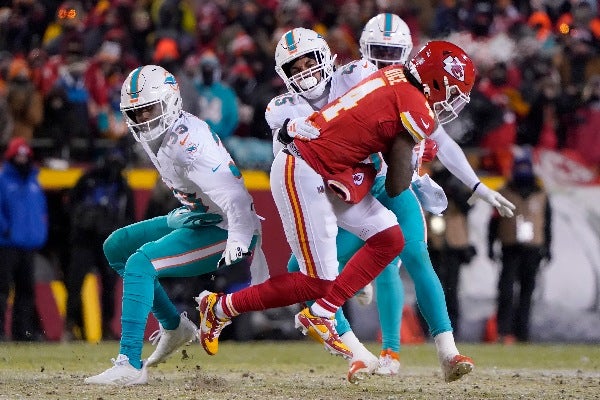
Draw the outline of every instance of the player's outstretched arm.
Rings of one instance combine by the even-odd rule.
[[[473,194],[467,202],[472,206],[478,197],[485,201],[497,209],[501,216],[506,217],[512,217],[515,206],[500,194],[488,187],[480,181],[475,172],[469,163],[463,151],[460,147],[447,133],[441,124],[438,126],[430,138],[435,140],[438,145],[438,157],[444,166],[454,175],[466,185],[473,190]]]

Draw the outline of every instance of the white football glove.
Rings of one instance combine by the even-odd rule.
[[[354,297],[356,298],[359,303],[360,304],[364,306],[371,304],[371,303],[373,299],[373,286],[370,282],[362,289],[357,292]]]
[[[236,241],[231,241],[233,242],[228,242],[221,258],[218,263],[218,267],[227,266],[239,261],[244,257],[251,255],[248,251],[248,247]]]
[[[467,202],[469,205],[473,205],[478,198],[482,199],[497,209],[499,213],[502,217],[513,217],[514,213],[515,205],[508,200],[499,193],[491,189],[484,184],[480,182],[476,185],[476,188],[472,195]]]
[[[318,138],[321,132],[305,117],[298,117],[290,120],[287,124],[287,132],[290,137],[295,138],[302,140],[307,141]]]

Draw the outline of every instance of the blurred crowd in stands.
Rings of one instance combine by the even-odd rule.
[[[119,146],[126,152],[128,166],[143,166],[144,158],[139,156],[119,111],[120,87],[128,72],[140,64],[158,63],[175,74],[181,86],[185,109],[205,119],[222,138],[241,167],[269,170],[272,157],[269,130],[263,114],[269,100],[286,89],[274,70],[274,46],[284,32],[296,26],[314,29],[326,38],[339,65],[360,57],[357,40],[366,21],[379,12],[395,12],[407,22],[415,40],[415,51],[430,38],[444,38],[462,46],[476,62],[479,78],[468,108],[448,130],[459,143],[475,153],[479,170],[508,177],[512,163],[512,146],[516,144],[566,151],[595,170],[600,164],[600,56],[600,21],[597,2],[592,0],[394,0],[333,0],[328,2],[304,0],[102,0],[98,1],[0,0],[0,144],[5,147],[11,137],[22,136],[32,145],[39,160],[54,168],[95,161],[108,147]]]

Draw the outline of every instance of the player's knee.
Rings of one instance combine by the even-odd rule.
[[[368,244],[379,252],[385,253],[393,258],[401,253],[404,246],[404,237],[399,225],[395,225],[376,234],[367,240]]]
[[[152,276],[156,275],[156,271],[149,258],[139,250],[132,255],[128,258],[125,268],[125,273],[152,275]]]
[[[103,251],[108,262],[112,265],[120,262],[124,263],[128,257],[123,255],[123,244],[126,243],[126,231],[122,228],[116,230],[109,235],[103,244]]]

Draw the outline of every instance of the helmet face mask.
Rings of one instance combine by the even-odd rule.
[[[292,61],[284,66],[284,70],[288,71],[287,74],[290,78],[291,85],[299,91],[308,91],[317,86],[323,75],[322,66],[316,59],[316,54],[306,54],[293,61]],[[296,63],[296,61],[306,69],[302,70]]]
[[[334,59],[326,42],[319,34],[311,30],[303,28],[296,28],[285,33],[278,42],[275,53],[276,71],[283,80],[287,88],[291,92],[297,93],[309,99],[316,99],[324,93],[326,86],[332,76],[334,68]]]
[[[179,116],[182,110],[182,102],[178,85],[173,75],[160,66],[148,65],[136,69],[129,74],[122,86],[120,107],[130,131],[138,142],[148,142],[158,138],[167,131]]]
[[[135,125],[130,125],[130,128],[134,129],[136,134],[145,136],[160,127],[162,119],[163,109],[163,105],[161,101],[147,104],[142,107],[128,109],[124,111],[129,119],[135,122]]]
[[[440,101],[433,103],[432,107],[439,121],[442,125],[451,121],[458,117],[458,115],[470,100],[469,94],[462,93],[457,85],[450,86],[446,83],[446,95],[446,100]],[[446,82],[447,82],[447,78],[444,76]]]
[[[382,68],[389,65],[406,63],[413,47],[410,31],[406,23],[398,15],[387,13],[382,13],[370,19],[365,25],[359,41],[362,56],[376,65],[378,69]]]
[[[423,85],[424,93],[439,122],[443,124],[453,121],[470,100],[470,93],[475,81],[475,67],[468,55],[459,47],[449,42],[441,41],[430,41],[408,62],[408,68],[412,75]]]

